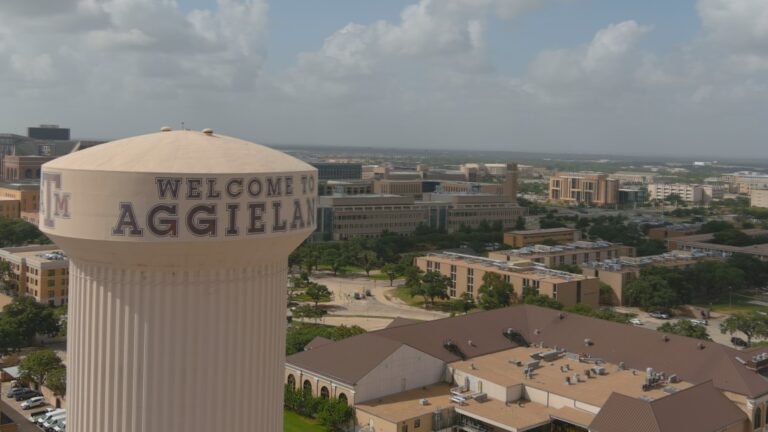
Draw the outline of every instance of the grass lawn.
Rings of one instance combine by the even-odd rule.
[[[285,410],[284,413],[284,432],[327,432],[327,428],[317,423],[315,420],[303,417],[293,412]]]
[[[710,305],[704,304],[696,305],[702,307],[709,307],[713,312],[726,313],[742,312],[761,311],[768,311],[768,307],[749,303],[753,299],[752,295],[748,297],[737,293],[734,293],[731,300],[727,294],[719,301]]]
[[[393,289],[394,295],[405,303],[412,307],[424,308],[424,304],[425,302],[423,297],[419,296],[414,297],[410,295],[409,288],[404,286]],[[436,299],[435,304],[431,306],[427,309],[444,312],[452,312],[452,305],[450,300],[444,300]],[[460,313],[458,310],[454,312]]]
[[[303,293],[299,294],[297,294],[292,297],[290,301],[303,302],[314,302],[314,300],[310,298],[307,294]],[[329,296],[325,296],[321,298],[320,297],[319,303],[326,303],[331,301],[331,298]]]

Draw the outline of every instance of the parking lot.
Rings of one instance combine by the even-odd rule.
[[[16,402],[14,399],[6,397],[6,393],[10,388],[10,383],[3,383],[0,387],[2,394],[0,397],[0,405],[2,412],[12,419],[17,424],[18,432],[40,432],[40,429],[30,422],[26,417],[32,412],[35,412],[51,406],[49,405],[45,405],[28,410],[22,410],[20,406],[20,402]]]

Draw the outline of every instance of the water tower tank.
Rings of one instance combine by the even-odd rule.
[[[68,429],[77,432],[140,432],[282,431],[287,256],[315,229],[316,170],[311,166],[276,150],[212,132],[170,131],[165,127],[163,132],[119,140],[61,157],[42,166],[40,228],[70,256],[68,344]]]

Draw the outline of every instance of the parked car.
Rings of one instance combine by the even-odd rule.
[[[41,396],[34,396],[36,397],[32,397],[21,403],[21,407],[24,411],[25,410],[37,407],[45,404],[46,402],[45,398]]]
[[[53,416],[47,420],[42,423],[42,427],[46,429],[54,428],[52,427],[60,420],[62,420],[66,418],[66,413],[65,411],[63,412]]]
[[[640,319],[634,318],[632,319],[629,320],[629,321],[632,325],[636,325],[638,326],[643,325],[643,323]]]
[[[748,345],[747,341],[739,337],[734,336],[730,338],[731,343],[735,346],[743,347],[747,347]]]
[[[708,325],[708,321],[706,320],[691,319],[690,322],[694,324],[699,325],[705,326]]]
[[[665,320],[670,319],[670,317],[667,313],[657,312],[652,312],[648,314],[653,318]]]
[[[48,407],[48,408],[30,413],[30,414],[27,418],[27,420],[33,423],[37,423],[37,419],[42,417],[55,410],[53,409],[55,408]]]
[[[26,390],[16,394],[14,398],[17,402],[25,401],[31,398],[42,395],[38,392],[30,389],[26,389]]]
[[[66,412],[65,409],[58,409],[51,411],[44,415],[36,418],[34,421],[40,425],[42,425],[48,420],[55,416]]]
[[[65,432],[66,428],[66,420],[62,420],[58,422],[58,424],[53,427],[53,431],[56,432]]]
[[[13,398],[18,394],[26,390],[30,390],[26,387],[15,387],[7,391],[6,396],[9,398]]]

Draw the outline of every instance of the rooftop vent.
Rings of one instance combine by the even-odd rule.
[[[429,403],[428,399],[424,398],[423,398],[419,400],[419,404],[423,406],[425,406],[429,405]]]
[[[560,313],[559,315],[559,319],[561,320],[565,318],[565,314],[564,313]]]
[[[212,136],[214,131],[210,128],[206,128],[202,130],[202,133],[209,136]]]
[[[584,341],[585,346],[592,346],[594,343],[591,339],[587,338],[585,338]]]
[[[663,335],[662,339],[664,342],[668,342],[670,339],[668,335]]]
[[[702,342],[699,342],[697,345],[697,347],[701,350],[705,349],[706,345]]]
[[[160,131],[163,132],[168,132],[172,130],[171,128],[167,126],[162,126],[164,127],[161,127]]]

